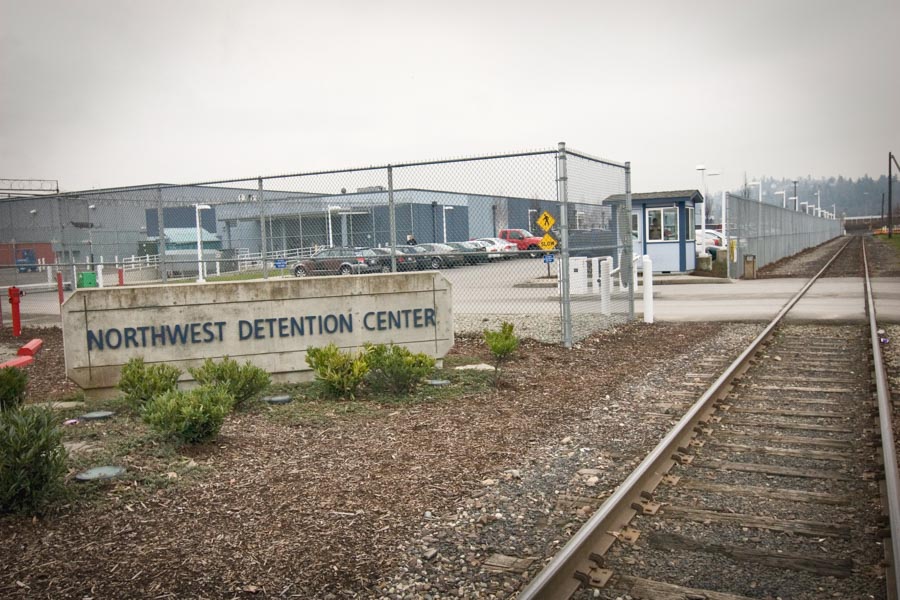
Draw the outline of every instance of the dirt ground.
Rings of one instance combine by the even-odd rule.
[[[295,597],[374,597],[378,581],[402,565],[405,545],[417,536],[424,515],[450,513],[456,504],[482,486],[482,481],[518,467],[533,448],[557,441],[604,396],[623,382],[639,377],[634,364],[650,366],[684,354],[719,331],[722,325],[632,325],[594,336],[570,350],[525,340],[499,391],[474,379],[456,381],[445,396],[416,403],[384,405],[308,416],[298,412],[274,417],[269,407],[231,417],[218,441],[206,447],[167,450],[148,433],[109,448],[115,428],[141,428],[140,423],[124,414],[109,422],[90,424],[91,434],[82,436],[96,449],[96,460],[113,456],[130,471],[124,480],[95,486],[89,493],[69,482],[74,498],[37,519],[8,516],[0,519],[0,596],[58,598],[217,598],[250,596]],[[58,333],[28,330],[24,337],[41,335],[48,344],[33,368],[30,392],[36,400],[71,391],[62,376]],[[480,339],[459,339],[447,364],[459,364],[488,358]],[[82,466],[92,465],[90,454],[78,458]]]

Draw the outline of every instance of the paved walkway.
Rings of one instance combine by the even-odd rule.
[[[713,280],[689,276],[659,276],[654,283],[655,318],[658,321],[769,321],[807,280],[791,278],[755,280]],[[815,284],[789,319],[798,321],[817,320],[862,321],[866,318],[863,309],[863,283],[861,278],[826,278]],[[23,324],[33,326],[59,325],[59,307],[56,293],[29,293],[23,300]],[[879,320],[886,323],[900,323],[900,278],[876,278],[873,283]],[[460,313],[496,312],[498,303],[509,306],[513,299],[498,295],[495,290],[476,290],[460,294]],[[544,289],[526,290],[516,289],[513,298],[520,304],[525,293],[535,294],[532,302],[525,305],[527,312],[555,314],[559,308],[553,294]],[[643,315],[642,288],[637,289],[635,311]],[[3,312],[4,327],[9,327],[9,305],[4,301]]]

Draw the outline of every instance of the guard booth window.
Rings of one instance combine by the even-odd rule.
[[[647,242],[672,241],[679,241],[678,222],[678,216],[677,209],[673,207],[666,208],[647,209]]]
[[[693,207],[686,207],[686,218],[687,222],[686,229],[686,240],[691,241],[695,240],[695,212]]]

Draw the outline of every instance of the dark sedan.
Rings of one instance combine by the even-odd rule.
[[[461,266],[465,264],[465,259],[461,253],[457,252],[451,247],[445,244],[433,243],[416,245],[417,250],[421,249],[419,260],[424,259],[426,264],[432,269],[449,268],[457,266]]]
[[[446,244],[457,252],[461,253],[466,264],[476,264],[488,261],[487,252],[483,246],[476,242],[449,242]]]
[[[415,250],[407,246],[397,246],[396,263],[398,271],[416,270],[421,268],[417,259]],[[370,248],[378,257],[379,262],[382,267],[382,272],[391,272],[391,252],[390,248]]]

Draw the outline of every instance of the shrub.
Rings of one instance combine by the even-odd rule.
[[[2,411],[18,408],[24,401],[28,377],[25,372],[15,367],[6,367],[0,370],[0,411]]]
[[[367,343],[366,348],[367,352],[366,358],[369,368],[367,380],[374,390],[382,392],[386,391],[396,394],[411,392],[433,369],[436,361],[431,357],[423,353],[413,353],[408,349],[402,346],[371,345]]]
[[[323,347],[310,347],[307,351],[306,362],[315,372],[315,378],[323,384],[327,393],[336,397],[354,399],[357,390],[364,380],[368,372],[368,365],[364,354],[355,355],[342,351],[333,344]]]
[[[118,387],[125,395],[127,401],[136,409],[140,409],[155,397],[170,391],[177,389],[177,383],[182,372],[178,368],[164,363],[147,366],[142,358],[135,358],[128,361],[122,369]]]
[[[0,411],[0,512],[37,512],[62,489],[62,478],[66,471],[66,453],[61,441],[62,433],[56,425],[56,420],[51,411],[33,407]]]
[[[184,443],[200,443],[213,440],[217,437],[226,416],[231,410],[234,400],[224,388],[212,386],[201,386],[186,392],[171,390],[152,399],[143,407],[141,414],[144,421],[160,434],[176,439]]]
[[[247,362],[242,366],[236,361],[225,356],[219,364],[210,359],[206,359],[201,367],[188,369],[190,373],[200,385],[215,386],[223,387],[234,399],[235,406],[239,407],[268,387],[271,381],[269,375],[266,371]]]
[[[494,382],[495,387],[499,385],[501,368],[502,364],[506,362],[517,349],[519,344],[519,338],[513,332],[513,325],[507,322],[502,322],[499,331],[485,330],[484,335],[485,341],[494,359],[494,365],[495,369]]]

